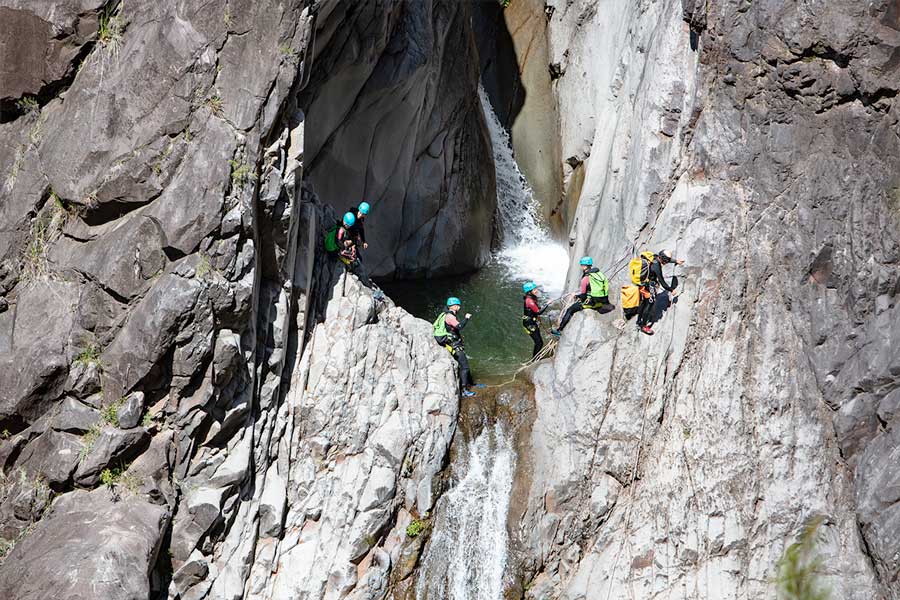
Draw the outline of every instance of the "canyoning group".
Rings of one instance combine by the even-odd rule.
[[[589,308],[602,314],[612,312],[617,307],[609,301],[610,280],[594,263],[592,256],[584,256],[579,261],[581,276],[578,290],[540,306],[541,288],[533,281],[528,281],[522,285],[523,299],[522,327],[533,343],[531,361],[539,360],[546,354],[540,319],[554,303],[569,297],[574,299],[562,312],[557,326],[549,328],[552,336],[560,337],[575,313]],[[620,298],[623,322],[636,317],[638,330],[647,335],[653,335],[652,325],[661,318],[663,312],[677,297],[678,278],[674,275],[667,282],[663,272],[663,266],[670,264],[682,265],[685,261],[674,258],[670,250],[665,249],[658,252],[642,252],[628,263],[630,284],[621,287]],[[362,264],[361,251],[367,248],[364,225],[371,206],[363,201],[354,209],[348,210],[338,222],[325,233],[325,250],[335,255],[347,271],[357,276],[363,284],[376,289],[377,298],[382,298],[381,293],[368,277]],[[475,384],[461,332],[473,316],[469,312],[460,317],[462,302],[456,295],[446,299],[443,309],[433,322],[433,335],[437,343],[446,349],[457,360],[461,393],[466,397],[475,395],[471,388],[484,386]]]

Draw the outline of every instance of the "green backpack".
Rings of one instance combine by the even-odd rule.
[[[446,327],[445,319],[447,315],[447,312],[442,312],[433,323],[433,335],[439,338],[448,336],[448,331]]]
[[[338,228],[338,225],[334,225],[334,226],[327,230],[325,234],[324,241],[324,247],[327,252],[335,252],[339,249],[336,236]]]
[[[601,297],[608,296],[608,280],[602,272],[597,271],[589,273],[589,282],[590,286],[589,293],[590,297]]]

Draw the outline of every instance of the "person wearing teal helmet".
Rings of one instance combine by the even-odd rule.
[[[368,202],[363,201],[355,208],[352,207],[347,211],[354,214],[354,224],[350,226],[351,233],[357,245],[361,249],[367,249],[368,245],[366,241],[364,225],[366,218],[370,210],[370,206]]]
[[[558,329],[550,330],[553,335],[559,336],[575,313],[588,308],[604,313],[610,312],[616,307],[609,303],[608,294],[609,282],[605,275],[598,269],[594,267],[592,257],[584,256],[578,261],[582,271],[579,293],[575,295],[576,301],[566,309]]]
[[[545,312],[548,307],[539,308],[538,303],[539,293],[537,285],[532,280],[524,284],[522,288],[524,293],[523,304],[523,328],[533,341],[533,349],[532,360],[541,351],[544,345],[540,329],[539,316]]]
[[[457,315],[461,307],[461,302],[459,298],[452,296],[446,300],[446,307],[436,319],[433,324],[433,335],[438,344],[446,348],[457,361],[459,369],[460,390],[463,396],[470,397],[476,394],[469,388],[475,385],[464,348],[461,330],[473,316],[467,312],[461,320]]]

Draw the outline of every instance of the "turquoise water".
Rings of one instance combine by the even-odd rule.
[[[495,262],[475,273],[466,276],[419,281],[382,283],[381,286],[391,299],[415,316],[432,322],[444,307],[448,296],[457,296],[462,300],[461,314],[472,313],[472,319],[463,330],[466,352],[469,358],[476,381],[495,381],[498,377],[510,374],[531,358],[532,342],[521,326],[522,296],[521,286],[524,280],[511,275],[508,269]],[[550,339],[546,324],[543,331],[545,343]],[[542,301],[551,299],[548,294]]]
[[[476,381],[497,381],[511,374],[532,357],[533,342],[522,328],[522,283],[534,280],[544,292],[541,304],[561,295],[569,262],[568,249],[560,243],[551,239],[546,227],[539,219],[540,205],[515,162],[508,135],[497,119],[485,94],[480,89],[479,94],[486,115],[493,151],[496,174],[497,211],[501,248],[491,263],[480,271],[466,276],[410,282],[386,282],[381,285],[388,295],[399,305],[415,316],[432,322],[445,307],[448,296],[458,296],[462,302],[461,312],[474,315],[463,331],[466,351]],[[550,338],[546,323],[543,328],[545,344]]]

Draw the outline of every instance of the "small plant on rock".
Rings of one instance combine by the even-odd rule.
[[[117,491],[123,489],[131,493],[136,493],[142,484],[141,478],[127,472],[127,467],[123,466],[115,468],[106,468],[101,472],[100,479],[101,484],[113,490]]]
[[[124,22],[117,13],[121,5],[113,7],[109,7],[103,11],[100,17],[98,33],[98,42],[104,49],[113,54],[117,54],[122,41],[124,30]]]
[[[300,55],[298,51],[293,48],[288,44],[283,44],[279,47],[279,51],[284,58],[286,62],[287,62],[293,65],[298,65],[300,62]]]
[[[83,462],[92,451],[93,447],[100,435],[102,430],[102,425],[98,423],[94,425],[82,436],[81,440],[82,446],[79,452],[79,462]]]
[[[101,421],[105,424],[117,427],[119,426],[118,412],[124,403],[124,399],[120,399],[119,401],[112,403],[101,410]]]
[[[250,165],[234,160],[230,160],[229,163],[231,166],[232,171],[231,176],[233,186],[239,190],[243,189],[244,185],[249,182],[256,179],[257,175],[251,171]]]
[[[39,112],[40,108],[39,104],[34,96],[24,96],[16,102],[16,107],[23,115],[32,114]]]
[[[219,95],[215,95],[206,99],[205,104],[212,114],[218,117],[222,117],[224,105],[222,99]]]
[[[410,523],[406,529],[406,535],[411,538],[415,538],[417,537],[428,529],[429,525],[428,521],[423,519],[417,519]]]
[[[100,349],[96,344],[90,343],[79,351],[74,360],[74,364],[81,364],[86,365],[93,364],[100,365]]]
[[[783,556],[779,561],[777,567],[778,571],[777,584],[779,600],[829,600],[829,592],[821,586],[819,579],[823,563],[820,555],[816,553],[816,536],[818,529],[822,522],[822,517],[817,517],[805,527],[798,540],[787,548]]]

